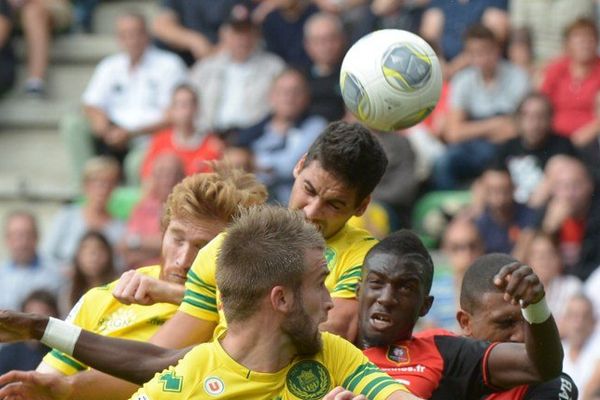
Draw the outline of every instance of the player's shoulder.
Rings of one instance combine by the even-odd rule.
[[[445,337],[458,337],[456,334],[448,330],[440,328],[435,328],[433,329],[429,329],[416,333],[414,336],[415,339],[421,339],[432,338],[440,336]]]
[[[327,240],[327,245],[335,245],[346,248],[350,251],[357,248],[367,247],[369,248],[375,245],[378,241],[371,233],[363,229],[346,224],[336,235]]]

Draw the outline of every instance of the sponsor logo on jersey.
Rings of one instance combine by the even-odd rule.
[[[139,394],[136,398],[136,400],[150,400],[146,395],[142,394],[140,396]]]
[[[215,396],[220,394],[224,392],[225,387],[223,381],[218,377],[214,376],[210,376],[205,379],[204,384],[204,388],[206,392],[210,395]]]
[[[407,347],[398,345],[393,345],[388,347],[388,350],[386,355],[389,360],[398,364],[404,364],[410,361],[409,351]]]
[[[297,363],[289,370],[286,379],[286,384],[289,391],[295,396],[303,400],[320,400],[330,391],[331,381],[327,369],[319,362],[312,360],[305,360]]]
[[[167,392],[174,392],[178,393],[181,392],[183,385],[183,377],[176,375],[174,371],[168,371],[160,375],[159,380],[163,385],[162,391]]]

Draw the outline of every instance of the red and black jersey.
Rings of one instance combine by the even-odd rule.
[[[536,385],[522,385],[509,390],[492,394],[485,398],[487,400],[578,400],[578,390],[571,377],[562,372],[559,377],[547,382]]]
[[[417,334],[410,340],[399,342],[392,346],[366,349],[364,353],[372,362],[395,379],[404,384],[414,394],[422,398],[435,399],[479,399],[484,395],[492,393],[494,389],[487,384],[487,356],[494,345],[489,343],[457,336],[451,332],[439,329],[425,331]]]
[[[364,350],[364,354],[381,369],[398,381],[406,385],[412,393],[422,398],[433,399],[461,399],[478,400],[483,398],[492,400],[561,399],[569,400],[577,398],[577,390],[571,379],[565,374],[555,380],[538,385],[520,386],[507,391],[500,392],[489,383],[487,363],[488,356],[496,344],[458,336],[442,329],[434,329],[415,334],[411,340],[398,342],[392,346],[371,348]]]

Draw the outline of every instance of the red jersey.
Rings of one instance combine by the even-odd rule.
[[[387,347],[374,347],[362,351],[375,365],[408,388],[416,396],[429,399],[460,399],[479,400],[483,398],[497,400],[547,399],[568,400],[577,399],[576,388],[574,397],[568,397],[574,392],[570,389],[575,386],[568,376],[564,374],[559,378],[539,385],[525,385],[501,392],[489,383],[487,362],[489,354],[496,344],[458,336],[442,329],[432,329],[416,334],[410,340],[402,341]],[[523,397],[530,394],[534,397]]]

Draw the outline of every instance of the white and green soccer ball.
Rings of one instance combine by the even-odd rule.
[[[348,51],[341,66],[340,85],[344,101],[348,109],[362,122],[370,128],[381,131],[392,131],[407,128],[423,120],[434,108],[439,98],[442,86],[442,73],[438,58],[432,48],[420,37],[407,31],[392,29],[385,29],[368,34],[355,43]]]

